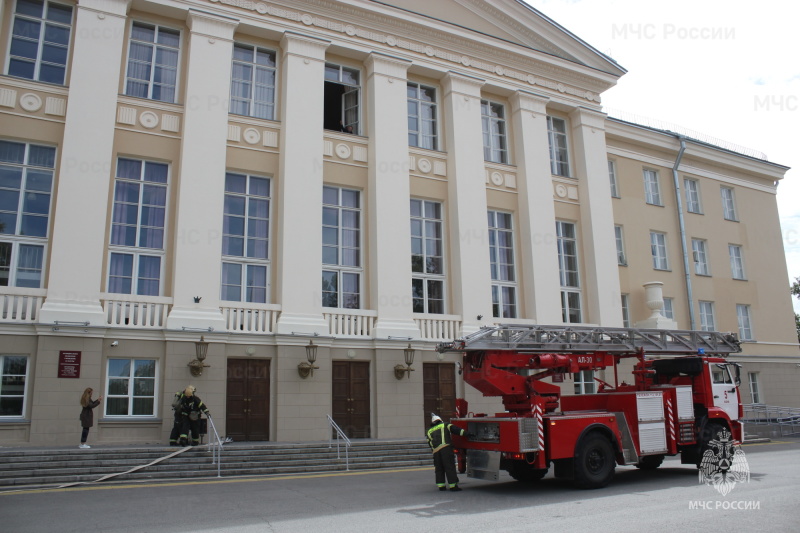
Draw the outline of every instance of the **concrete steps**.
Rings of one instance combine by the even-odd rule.
[[[0,490],[93,482],[105,476],[122,473],[111,478],[106,482],[156,481],[161,480],[216,477],[218,466],[213,463],[213,455],[207,446],[192,447],[184,451],[180,448],[163,446],[117,447],[99,445],[90,449],[65,448],[33,449],[20,448],[0,450]],[[346,456],[344,446],[340,445],[338,457],[336,444],[322,443],[229,443],[223,447],[220,473],[222,477],[243,476],[261,476],[281,474],[342,471],[355,470],[415,467],[432,465],[429,448],[424,440],[354,441]],[[132,472],[127,471],[145,465],[150,465]],[[173,457],[165,457],[180,451]]]

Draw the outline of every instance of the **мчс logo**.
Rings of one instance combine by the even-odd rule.
[[[737,482],[749,482],[750,473],[748,464],[745,455],[740,446],[737,446],[731,438],[731,433],[726,429],[722,429],[709,441],[702,457],[699,469],[699,480],[700,484],[712,485],[723,497],[731,492]]]

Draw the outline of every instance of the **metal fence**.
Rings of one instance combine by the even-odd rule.
[[[800,408],[773,406],[762,404],[743,404],[745,424],[778,426],[781,436],[800,433]]]

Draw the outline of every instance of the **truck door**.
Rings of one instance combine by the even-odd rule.
[[[721,408],[727,413],[731,420],[737,420],[739,409],[739,399],[736,380],[732,370],[733,365],[725,364],[716,364],[712,371],[712,389],[714,406]]]

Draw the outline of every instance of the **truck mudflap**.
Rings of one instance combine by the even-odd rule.
[[[499,478],[501,452],[471,449],[466,451],[467,457],[467,467],[466,471],[467,477],[484,480],[497,481]]]

